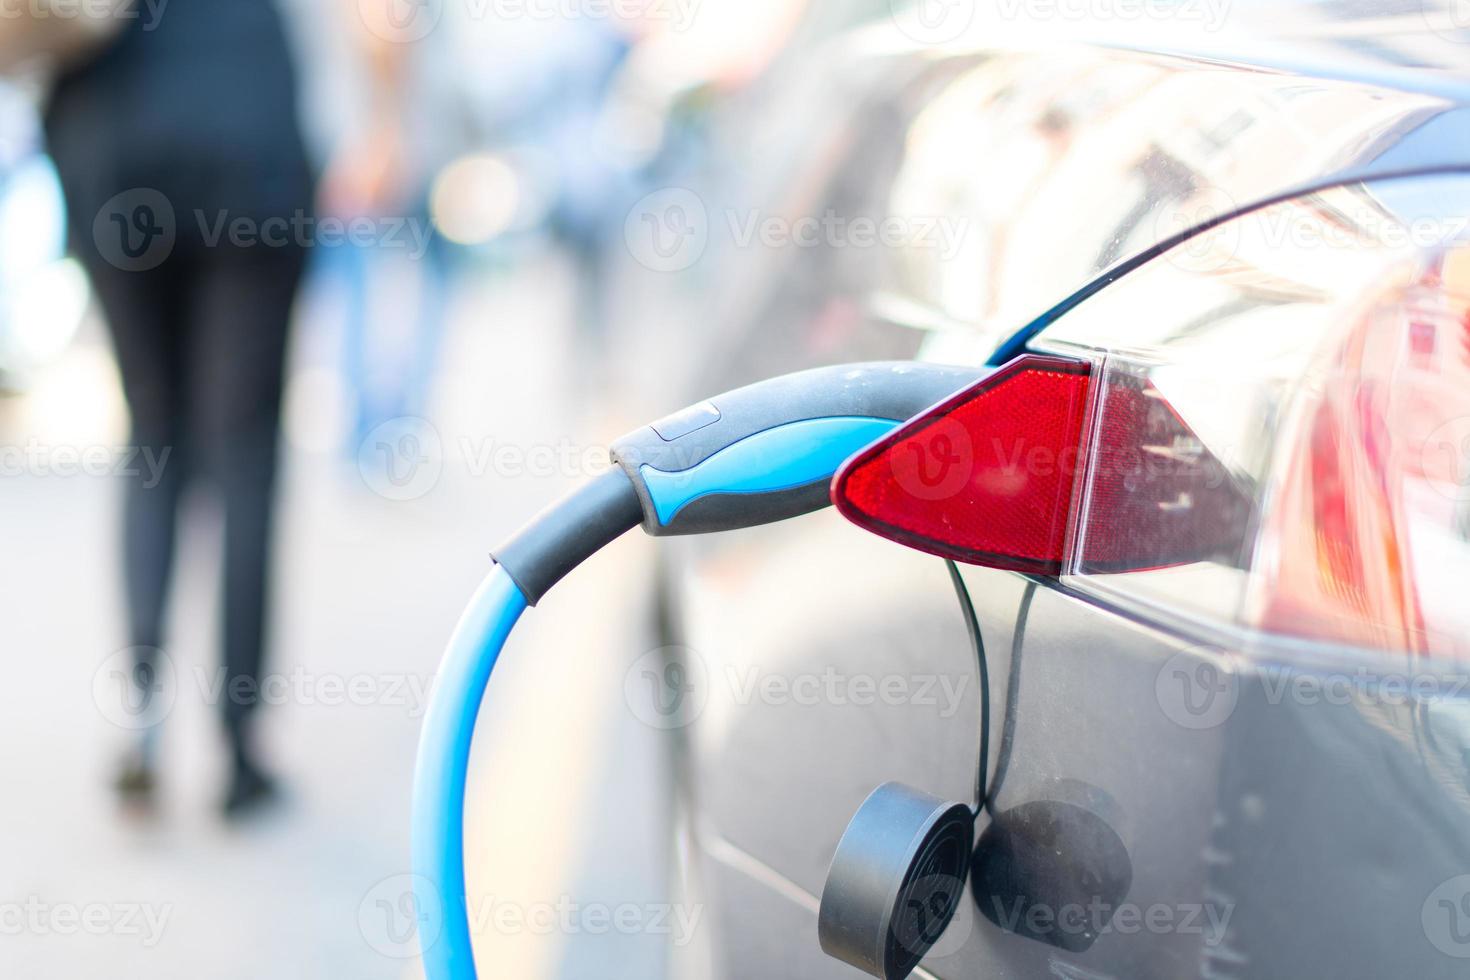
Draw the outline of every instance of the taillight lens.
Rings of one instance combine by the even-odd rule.
[[[1470,653],[1470,613],[1465,598],[1470,576],[1470,329],[1470,252],[1459,248],[1402,270],[1357,311],[1338,340],[1320,353],[1317,382],[1296,407],[1297,451],[1280,458],[1269,487],[1273,505],[1264,513],[1259,536],[1261,558],[1249,598],[1253,620],[1270,629],[1427,653]]]
[[[1099,393],[1098,423],[1092,444],[1083,532],[1078,549],[1085,548],[1084,568],[1099,572],[1175,567],[1190,563],[1214,560],[1231,561],[1252,516],[1252,497],[1146,374],[1131,374],[1107,363]]]
[[[1088,567],[1098,571],[1174,566],[1229,554],[1251,514],[1250,500],[1148,378],[1105,372],[1107,391],[1095,391],[1092,361],[1030,354],[1015,359],[975,385],[916,418],[849,461],[834,480],[834,503],[850,520],[890,539],[958,561],[1044,575],[1059,575],[1073,566],[1081,489],[1098,520],[1085,523]],[[1097,401],[1107,408],[1093,424]]]
[[[1029,355],[1014,360],[982,381],[919,417],[849,461],[834,479],[834,502],[849,519],[882,535],[926,551],[962,561],[1042,574],[1057,574],[1062,570],[1084,429],[1090,369],[1088,362]]]
[[[850,464],[835,487],[843,512],[876,531],[956,559],[1067,577],[1074,587],[1185,616],[1310,639],[1432,654],[1470,655],[1470,603],[1462,598],[1470,573],[1470,249],[1460,239],[1470,220],[1470,177],[1454,176],[1346,185],[1253,212],[1189,241],[1101,291],[1050,326],[1033,345],[1092,367],[1066,381],[1015,365],[895,434]],[[934,459],[940,432],[958,447],[969,437],[975,472],[955,496],[927,502],[912,492],[922,458]],[[1058,478],[1033,470],[1030,463],[1071,445],[1080,463]],[[1020,443],[1048,448],[1028,458]]]

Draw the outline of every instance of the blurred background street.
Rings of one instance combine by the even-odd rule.
[[[132,935],[5,937],[6,972],[27,976],[403,977],[416,970],[397,904],[407,858],[407,795],[423,701],[450,629],[488,562],[490,545],[578,479],[576,472],[536,463],[538,446],[586,459],[589,433],[617,434],[618,414],[575,389],[583,355],[568,311],[546,298],[570,295],[568,270],[553,259],[467,295],[447,331],[441,409],[433,414],[442,448],[424,465],[440,471],[434,485],[412,500],[386,499],[384,473],[312,444],[311,419],[288,415],[273,666],[301,693],[269,707],[267,754],[285,778],[288,798],[281,810],[241,829],[219,826],[212,807],[223,776],[207,693],[216,682],[214,535],[184,550],[171,632],[177,691],[162,749],[168,775],[158,823],[119,822],[106,776],[127,735],[93,699],[94,682],[126,644],[116,582],[119,481],[105,476],[8,477],[0,530],[12,560],[0,564],[7,604],[10,676],[0,696],[0,764],[12,789],[2,815],[6,891],[54,903],[144,903],[166,917],[155,947]],[[494,872],[493,894],[513,902],[660,902],[665,771],[659,735],[625,710],[622,673],[649,646],[632,563],[645,558],[645,541],[629,539],[532,614],[496,682],[481,728],[473,867]],[[37,377],[30,393],[6,402],[0,438],[8,444],[121,445],[127,433],[104,336],[90,323],[66,353]],[[552,943],[527,931],[483,951],[509,976],[552,976],[578,956],[622,964],[620,976],[653,976],[664,952],[658,937],[572,937]],[[292,374],[292,400],[313,382],[307,334]],[[217,523],[202,502],[189,518],[206,529]],[[482,454],[505,446],[499,469]]]
[[[0,692],[0,840],[0,973],[24,977],[401,978],[421,976],[416,951],[443,923],[410,900],[408,800],[420,723],[444,644],[501,537],[606,464],[610,439],[679,405],[693,378],[719,353],[723,328],[775,302],[755,289],[772,258],[736,226],[822,191],[783,183],[811,137],[805,116],[844,95],[798,67],[836,33],[887,8],[881,0],[811,9],[799,0],[602,5],[232,0],[203,12],[139,2],[122,38],[71,74],[0,58],[0,585],[8,676]],[[477,730],[466,843],[481,976],[612,980],[698,974],[709,930],[674,899],[673,736],[631,703],[641,666],[657,655],[651,542],[635,535],[615,544],[528,615],[495,678]],[[119,349],[151,354],[178,341],[187,362],[205,344],[157,330],[170,313],[118,305],[119,290],[167,273],[169,298],[193,294],[194,264],[277,252],[303,256],[281,383],[279,469],[254,762],[278,780],[278,801],[245,819],[221,819],[221,796],[239,794],[243,743],[228,743],[217,716],[235,698],[219,649],[231,630],[223,572],[229,479],[194,480],[193,404],[164,412],[161,445],[132,402],[149,389],[118,366]],[[278,11],[300,83],[294,94],[315,191],[311,204],[280,216],[229,197],[240,174],[289,172],[291,133],[257,114],[251,84],[290,84],[242,54],[212,56],[204,46],[265,30],[255,13]],[[131,492],[146,501],[179,466],[188,474],[159,653],[147,656],[126,588],[138,575],[123,547]],[[283,330],[257,287],[245,287],[219,375],[186,362],[184,378],[228,418],[253,413],[255,396],[226,393],[248,373],[256,331]],[[203,191],[181,159],[263,126]],[[119,63],[135,47],[146,72],[193,64],[181,80],[135,90]],[[156,788],[144,813],[118,800],[119,770],[134,780],[140,751]],[[204,449],[243,465],[249,445],[239,432]],[[143,344],[110,321],[106,299],[140,326],[159,336]],[[166,140],[171,111],[194,120]],[[596,926],[622,910],[633,927]]]

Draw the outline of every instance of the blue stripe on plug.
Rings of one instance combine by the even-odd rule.
[[[691,468],[675,472],[662,471],[645,464],[639,468],[661,524],[667,526],[681,508],[702,497],[715,494],[754,494],[774,492],[804,486],[832,476],[844,461],[900,424],[897,420],[862,417],[843,416],[801,420],[758,432],[716,453]]]

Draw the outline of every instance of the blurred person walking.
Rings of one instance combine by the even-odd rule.
[[[145,710],[157,693],[157,666],[182,493],[196,478],[207,482],[222,500],[224,525],[222,710],[231,766],[223,810],[232,817],[272,798],[275,785],[259,763],[251,732],[262,678],[283,371],[293,301],[305,264],[307,245],[294,230],[309,219],[314,183],[296,118],[296,78],[283,27],[271,0],[190,0],[127,19],[115,41],[56,79],[46,111],[46,131],[68,204],[70,245],[86,267],[111,331],[136,447],[166,461],[160,476],[133,476],[125,490],[123,550],[129,641],[139,653],[133,675],[136,702]],[[147,804],[155,794],[157,724],[147,727],[120,767],[116,788],[127,802]]]

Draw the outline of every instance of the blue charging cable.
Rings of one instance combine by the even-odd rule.
[[[464,876],[464,806],[469,758],[477,713],[498,657],[516,622],[527,607],[526,598],[503,568],[497,566],[478,588],[456,626],[441,663],[433,697],[425,716],[417,759],[413,799],[414,823],[411,843],[416,906],[419,911],[437,909],[443,917],[442,928],[422,952],[426,976],[445,980],[475,977]]]
[[[426,980],[476,980],[464,863],[464,809],[468,768],[476,719],[498,657],[522,613],[581,562],[636,525],[655,536],[702,533],[760,525],[814,511],[829,504],[829,482],[841,463],[907,419],[974,381],[982,374],[974,369],[896,362],[836,366],[780,377],[722,395],[630,433],[612,446],[615,467],[536,517],[494,554],[498,564],[470,600],[448,644],[422,729],[413,792],[412,859],[419,914],[439,908],[444,918],[437,936],[421,932]]]

